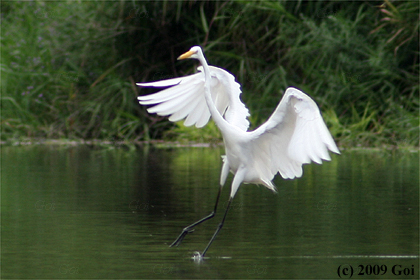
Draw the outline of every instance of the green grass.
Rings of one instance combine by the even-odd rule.
[[[267,1],[198,2],[166,1],[159,2],[125,1],[3,2],[1,3],[2,13],[1,58],[1,140],[36,138],[65,139],[101,139],[107,141],[139,141],[162,139],[186,142],[217,142],[221,135],[213,123],[204,129],[186,128],[180,123],[172,124],[166,118],[148,114],[136,101],[136,95],[153,92],[147,89],[139,90],[134,83],[185,75],[195,71],[196,62],[177,62],[176,57],[194,45],[202,45],[209,63],[226,69],[235,75],[243,90],[242,99],[250,109],[252,128],[257,127],[268,118],[278,103],[285,89],[290,86],[298,87],[313,97],[320,107],[327,124],[340,146],[419,146],[419,53],[418,49],[419,5],[416,1],[387,2],[382,7],[379,2],[284,1],[277,2]]]

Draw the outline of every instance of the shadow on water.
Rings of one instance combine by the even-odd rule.
[[[303,178],[288,181],[276,176],[277,195],[261,186],[243,185],[238,192],[223,228],[202,262],[194,262],[194,252],[203,250],[221,218],[220,212],[214,219],[198,226],[178,248],[168,248],[184,227],[211,212],[217,194],[223,150],[218,148],[141,149],[127,150],[122,148],[77,146],[67,147],[45,146],[2,147],[1,183],[2,187],[2,278],[250,278],[349,278],[419,278],[419,153],[362,150],[358,151],[345,151],[330,162],[319,165],[305,165]],[[222,194],[219,211],[224,212],[229,193],[230,177]]]

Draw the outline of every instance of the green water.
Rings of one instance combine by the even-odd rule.
[[[147,278],[210,279],[233,278],[340,278],[348,278],[353,268],[353,279],[419,279],[419,153],[383,151],[343,151],[341,156],[333,156],[332,162],[305,166],[303,178],[291,181],[276,177],[277,194],[256,185],[245,185],[240,188],[233,202],[224,227],[206,255],[207,259],[199,263],[192,259],[195,251],[202,251],[211,237],[225,209],[231,176],[222,194],[218,215],[213,219],[197,227],[194,233],[188,235],[178,248],[168,248],[184,227],[210,213],[216,199],[223,150],[218,148],[144,149],[111,148],[80,146],[59,147],[55,146],[3,146],[1,168],[1,241],[2,279],[11,278],[102,278]]]

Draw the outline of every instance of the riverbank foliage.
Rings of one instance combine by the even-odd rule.
[[[242,88],[242,99],[250,110],[253,129],[264,122],[274,110],[286,88],[292,86],[302,89],[316,100],[331,131],[340,146],[419,146],[419,5],[418,1],[363,1],[230,1],[224,2],[202,1],[111,1],[63,1],[1,2],[2,35],[1,40],[1,141],[26,138],[87,139],[142,141],[157,139],[185,141],[216,141],[221,137],[214,124],[202,130],[168,122],[167,118],[149,114],[135,101],[138,95],[153,92],[135,87],[135,82],[152,81],[194,73],[197,64],[193,61],[176,61],[177,56],[196,44],[203,47],[209,63],[226,69],[235,75]]]

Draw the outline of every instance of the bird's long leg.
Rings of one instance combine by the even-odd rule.
[[[222,228],[226,217],[231,203],[233,198],[234,197],[230,197],[227,205],[225,213],[222,220],[218,226],[216,230],[208,244],[201,255],[201,258],[203,258],[205,254],[214,240],[221,229]]]
[[[204,256],[219,232],[222,228],[230,206],[233,199],[241,183],[243,182],[247,169],[243,168],[239,168],[236,173],[233,180],[231,187],[231,194],[229,198],[227,206],[222,220],[218,226],[216,230],[208,244],[201,255],[199,259],[201,260]]]
[[[222,187],[221,185],[220,187],[217,196],[216,202],[214,208],[214,210],[207,216],[203,218],[184,228],[181,233],[178,237],[170,246],[171,247],[180,245],[183,240],[187,234],[193,232],[194,230],[193,228],[198,225],[205,221],[206,221],[214,217],[216,213],[220,196],[221,195]]]

